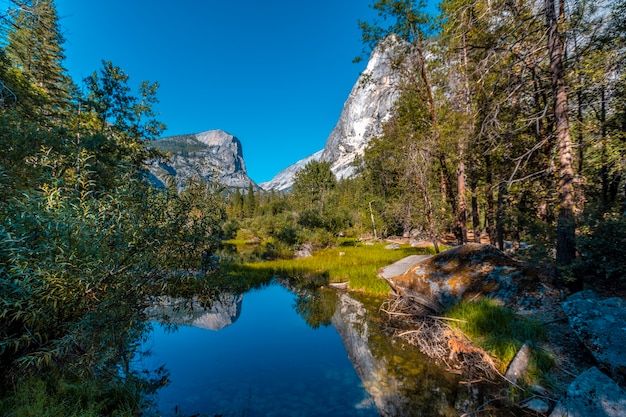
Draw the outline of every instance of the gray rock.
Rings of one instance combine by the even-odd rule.
[[[550,408],[549,404],[542,400],[538,398],[534,398],[522,404],[522,407],[530,410],[536,413],[542,414],[546,414],[549,410]]]
[[[570,384],[565,395],[556,406],[549,417],[587,417],[591,416],[600,417],[622,417],[626,415],[626,393],[611,379],[605,375],[596,368],[592,367],[580,375]]]
[[[298,250],[294,253],[295,258],[305,258],[312,257],[313,255],[313,249],[314,251],[313,245],[309,244],[310,243],[306,243],[302,245],[301,245]]]
[[[384,279],[389,279],[396,276],[404,274],[408,269],[420,262],[431,257],[433,255],[410,255],[388,266],[381,268],[378,272],[378,276]]]
[[[396,243],[391,243],[387,245],[386,244],[385,249],[390,250],[395,250],[400,249],[400,244]]]
[[[582,291],[571,296],[561,305],[572,328],[579,338],[588,349],[597,361],[607,368],[615,372],[622,373],[626,372],[626,302],[620,298],[600,299],[597,294],[592,291]]]
[[[149,168],[152,182],[161,186],[166,185],[168,176],[173,178],[178,188],[182,188],[187,180],[194,176],[207,181],[218,182],[229,187],[246,188],[252,183],[254,188],[260,188],[248,177],[243,157],[242,145],[238,138],[221,130],[211,130],[200,133],[166,137],[153,142],[152,146],[171,155],[168,161],[152,161]]]
[[[517,298],[525,292],[525,286],[530,285],[532,280],[525,272],[522,265],[508,257],[492,246],[470,243],[446,250],[434,256],[421,260],[403,273],[394,276],[387,270],[384,275],[378,274],[387,280],[396,293],[411,298],[416,302],[436,311],[461,299],[467,295],[483,294],[508,304],[516,303]]]
[[[324,149],[288,167],[277,174],[271,181],[259,184],[263,189],[268,190],[272,189],[282,191],[289,190],[293,184],[295,174],[311,160],[331,162],[331,171],[340,179],[350,177],[353,173],[355,168],[353,164],[356,157],[362,155],[369,141],[382,133],[382,126],[392,115],[395,102],[399,93],[400,73],[397,68],[399,49],[405,46],[396,40],[387,40],[385,45],[376,47],[371,56],[366,68],[355,84],[345,103],[337,123],[328,136]]]
[[[522,379],[527,372],[528,367],[530,358],[530,346],[527,341],[520,349],[515,356],[509,365],[505,374],[505,377],[507,380],[516,384]]]

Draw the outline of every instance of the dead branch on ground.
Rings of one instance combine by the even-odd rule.
[[[501,375],[493,358],[482,349],[474,345],[462,331],[451,326],[448,322],[458,320],[427,314],[430,312],[426,308],[405,297],[399,296],[384,302],[380,309],[389,316],[389,322],[394,330],[394,335],[403,339],[409,343],[418,347],[424,354],[433,359],[444,364],[450,372],[461,374],[465,381],[486,381],[493,382],[496,376]]]

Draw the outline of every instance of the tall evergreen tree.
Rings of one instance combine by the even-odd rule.
[[[258,205],[253,186],[251,181],[248,186],[245,202],[245,211],[246,215],[250,217],[254,216]]]
[[[548,32],[547,43],[550,59],[550,68],[552,79],[553,94],[559,167],[559,177],[558,188],[560,209],[558,217],[556,251],[556,261],[559,266],[568,266],[574,261],[576,248],[574,206],[574,176],[572,144],[569,125],[569,108],[567,86],[563,63],[563,58],[565,51],[558,24],[556,9],[556,2],[552,0],[545,0],[545,15]]]
[[[23,74],[26,80],[36,88],[38,110],[45,117],[51,118],[58,123],[62,113],[68,110],[70,103],[70,94],[73,89],[73,84],[62,64],[65,58],[63,44],[65,40],[60,29],[56,7],[52,0],[27,0],[13,3],[18,7],[11,9],[12,23],[9,28],[7,38],[6,52],[8,57],[17,70]]]

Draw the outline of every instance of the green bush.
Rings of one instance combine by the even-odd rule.
[[[250,229],[242,228],[237,231],[235,239],[238,241],[252,241],[258,238],[256,234],[251,230]]]
[[[231,239],[236,237],[237,233],[240,228],[240,223],[235,219],[231,218],[224,222],[222,229],[223,234],[226,239]]]
[[[579,234],[577,238],[577,244],[581,256],[576,260],[572,269],[573,274],[591,280],[599,279],[602,284],[626,286],[626,240],[626,217],[620,214],[612,214],[601,220],[587,225],[582,225],[579,229]]]
[[[211,200],[203,200],[201,213],[189,195],[160,191],[147,187],[138,179],[128,178],[124,185],[98,196],[56,180],[42,186],[40,191],[25,192],[0,208],[0,322],[0,360],[4,377],[19,380],[25,375],[39,375],[50,369],[59,369],[59,374],[79,376],[83,382],[98,378],[105,385],[116,382],[121,374],[129,376],[133,354],[147,327],[144,309],[152,296],[180,292],[193,283],[194,294],[201,290],[194,280],[185,279],[182,275],[195,261],[190,257],[196,249],[211,247],[216,237],[211,234],[219,227],[219,205],[212,216],[206,209]]]
[[[298,243],[298,236],[297,229],[291,226],[284,226],[275,234],[275,238],[280,242],[284,243],[285,245],[292,246]]]
[[[53,373],[45,378],[31,377],[18,381],[15,386],[6,390],[5,395],[0,401],[0,415],[16,417],[56,417],[60,416],[75,417],[91,417],[108,416],[129,417],[136,416],[144,401],[144,393],[151,390],[143,380],[130,380],[113,382],[108,379],[104,382],[98,378],[69,380],[61,375]]]

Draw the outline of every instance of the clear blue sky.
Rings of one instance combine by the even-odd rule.
[[[361,54],[362,46],[357,20],[371,20],[374,16],[369,0],[227,0],[56,0],[57,7],[65,37],[66,66],[76,83],[101,67],[101,60],[109,60],[127,73],[133,86],[144,80],[159,81],[159,119],[167,125],[166,136],[222,129],[240,138],[249,176],[257,183],[267,181],[287,166],[323,148],[327,137],[338,120],[342,107],[365,64],[352,64],[353,58]]]

